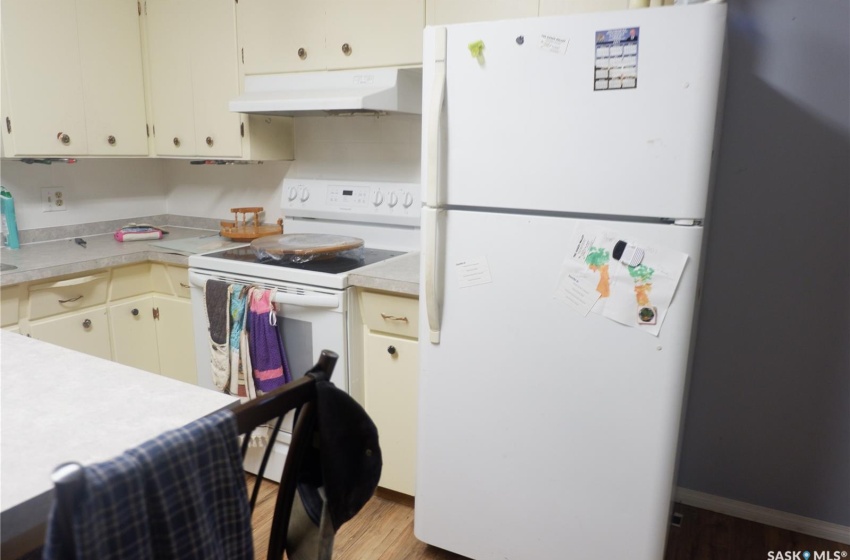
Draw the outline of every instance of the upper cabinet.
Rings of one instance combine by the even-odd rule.
[[[240,49],[245,74],[254,74],[411,65],[422,64],[422,32],[425,22],[425,0],[317,0],[306,3],[293,0],[240,0],[237,6]]]
[[[295,154],[292,119],[279,117],[249,118],[229,111],[228,102],[239,95],[239,53],[236,40],[236,3],[231,0],[147,0],[144,8],[151,110],[153,114],[154,147],[156,155],[184,157],[262,159],[292,159]]]
[[[113,156],[147,155],[147,138],[138,6],[136,0],[2,0],[2,43],[4,91],[3,118],[5,156],[65,156],[70,155]]]

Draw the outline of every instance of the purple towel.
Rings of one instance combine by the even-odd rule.
[[[257,394],[266,393],[291,381],[292,377],[281,335],[277,327],[275,311],[272,301],[273,291],[255,287],[251,289],[249,296],[249,306],[247,322],[250,355]]]

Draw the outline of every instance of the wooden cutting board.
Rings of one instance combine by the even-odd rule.
[[[255,252],[261,252],[269,255],[282,257],[293,256],[306,257],[320,255],[330,255],[363,247],[364,241],[359,238],[328,234],[282,234],[284,235],[271,236],[256,240],[250,245]]]

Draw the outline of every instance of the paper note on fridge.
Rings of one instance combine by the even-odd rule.
[[[617,322],[633,327],[653,335],[658,335],[688,260],[688,255],[671,249],[650,245],[639,239],[631,238],[617,231],[581,224],[576,229],[568,245],[570,251],[563,264],[559,288],[564,282],[565,277],[573,276],[594,284],[599,297],[593,306],[592,311]],[[644,255],[637,267],[618,261],[624,251],[615,249],[624,245],[642,248]]]
[[[486,257],[482,256],[474,258],[466,259],[455,263],[459,287],[464,288],[489,283],[491,282],[491,278],[489,266]]]
[[[555,298],[565,303],[574,310],[583,316],[587,316],[600,296],[600,294],[596,289],[597,282],[586,275],[572,273],[563,270],[555,293]]]

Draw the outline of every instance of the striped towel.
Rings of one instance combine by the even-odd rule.
[[[281,335],[277,325],[275,308],[272,300],[276,290],[271,290],[255,287],[250,290],[247,324],[250,357],[257,394],[263,394],[292,381],[292,376]]]

